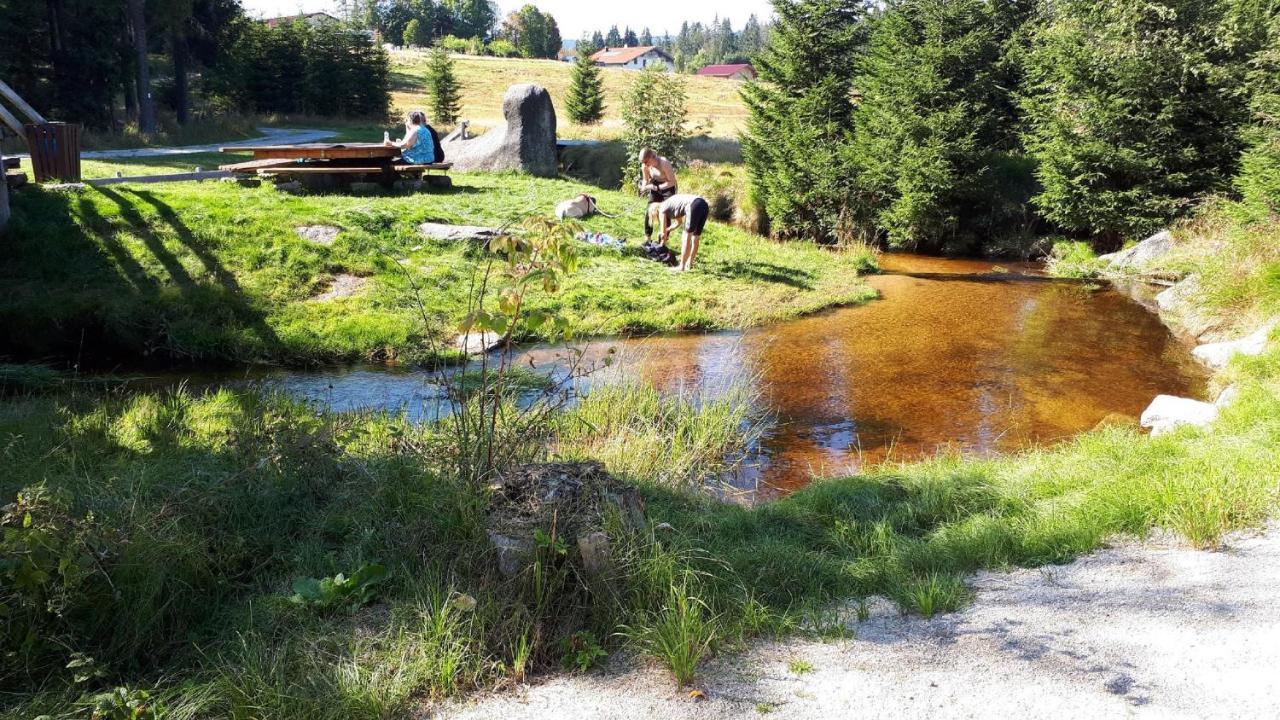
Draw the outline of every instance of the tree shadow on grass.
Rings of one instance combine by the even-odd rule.
[[[98,188],[101,194],[116,203],[124,219],[165,269],[171,278],[183,291],[186,297],[191,298],[200,284],[187,270],[176,255],[167,247],[139,211],[135,201],[125,195],[148,204],[170,228],[181,244],[196,257],[221,290],[218,301],[225,306],[235,320],[251,330],[268,350],[277,351],[282,342],[265,320],[265,313],[255,307],[240,285],[232,272],[225,267],[208,245],[187,226],[173,209],[149,191],[128,189],[117,192],[109,188]]]
[[[786,285],[800,290],[812,290],[813,273],[801,269],[782,266],[771,263],[752,261],[730,261],[710,269],[711,273],[727,279],[742,279]]]

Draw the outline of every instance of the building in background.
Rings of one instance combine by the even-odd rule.
[[[641,70],[655,64],[662,65],[669,72],[675,72],[675,64],[672,57],[656,46],[642,46],[638,47],[605,48],[595,53],[592,58],[597,66],[635,70]]]
[[[757,74],[752,64],[727,64],[725,65],[710,65],[699,70],[695,73],[700,76],[749,81],[757,78]]]

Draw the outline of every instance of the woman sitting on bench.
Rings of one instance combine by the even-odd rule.
[[[384,145],[400,148],[403,161],[415,165],[428,165],[436,162],[433,133],[427,123],[425,115],[422,111],[412,111],[405,116],[406,136],[398,141],[393,141],[388,138],[384,139]]]

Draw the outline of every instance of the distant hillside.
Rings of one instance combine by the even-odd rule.
[[[463,86],[462,118],[471,120],[476,128],[491,127],[502,120],[502,99],[507,87],[527,81],[544,87],[551,93],[561,122],[560,133],[561,137],[610,139],[621,134],[620,99],[635,75],[633,71],[604,69],[607,98],[606,118],[600,126],[592,127],[575,126],[567,122],[562,103],[570,85],[571,64],[549,60],[504,59],[460,55],[455,57],[457,74]],[[686,77],[691,123],[709,125],[711,135],[718,137],[735,137],[745,126],[747,111],[739,96],[740,84],[734,81],[690,76]],[[424,51],[408,50],[392,52],[393,105],[399,110],[426,107],[425,71],[428,54]]]

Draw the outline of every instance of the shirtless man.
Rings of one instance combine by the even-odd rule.
[[[660,203],[676,194],[678,187],[676,175],[670,162],[650,148],[645,148],[639,153],[640,173],[639,188],[642,193],[648,195],[650,203]],[[651,242],[653,227],[646,212],[645,229],[645,243]]]
[[[700,240],[709,216],[709,205],[705,199],[700,196],[688,194],[676,194],[660,203],[650,203],[647,217],[649,221],[657,224],[660,229],[660,243],[666,245],[671,231],[679,227],[683,221],[684,230],[680,260],[676,270],[680,272],[688,272],[692,267],[700,248]]]

